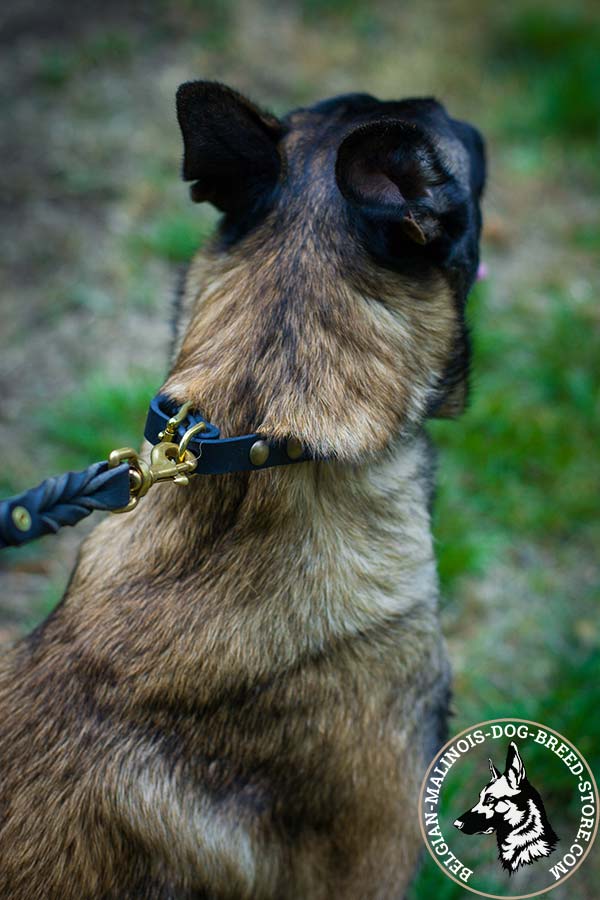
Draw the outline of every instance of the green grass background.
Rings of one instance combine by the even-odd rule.
[[[26,227],[18,236],[9,227],[0,254],[7,267],[3,391],[10,401],[0,412],[0,436],[7,447],[0,483],[3,494],[24,488],[46,474],[87,465],[116,446],[139,443],[148,399],[159,385],[167,365],[168,296],[179,270],[209,235],[215,216],[188,203],[178,179],[179,143],[171,108],[174,89],[188,77],[212,77],[229,82],[277,111],[354,88],[390,97],[433,92],[456,114],[477,123],[488,139],[490,162],[483,255],[491,274],[473,291],[468,312],[474,338],[472,397],[467,413],[457,422],[435,421],[429,427],[440,454],[434,531],[443,593],[442,616],[456,674],[452,732],[493,716],[520,716],[547,723],[573,740],[598,773],[600,766],[598,572],[600,462],[600,317],[598,299],[600,248],[600,15],[592,2],[416,3],[299,0],[285,4],[165,0],[147,5],[144,15],[108,4],[104,17],[81,13],[65,35],[42,26],[33,12],[21,22],[3,63],[24,160],[13,154],[9,168]],[[5,555],[0,572],[7,586],[0,616],[10,639],[53,608],[63,589],[76,546],[70,537]],[[427,859],[411,894],[412,900],[467,897]],[[551,896],[593,899],[600,872],[597,859]],[[39,144],[41,129],[51,161],[38,172],[28,157],[32,133]],[[567,783],[553,786],[558,805],[569,800]],[[27,90],[17,91],[21,71]]]

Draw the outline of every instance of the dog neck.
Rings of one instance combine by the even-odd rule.
[[[418,286],[398,274],[375,268],[371,261],[346,260],[347,250],[336,246],[332,228],[326,255],[312,234],[295,236],[296,246],[279,247],[275,240],[252,236],[228,254],[208,251],[196,257],[188,276],[180,316],[177,352],[172,371],[163,390],[179,402],[189,400],[228,436],[255,430],[276,441],[295,436],[314,455],[359,463],[382,452],[398,434],[411,432],[422,420],[446,364],[457,324],[455,305],[445,281],[434,275]]]
[[[96,647],[125,642],[133,648],[119,664],[132,665],[139,674],[147,663],[169,693],[177,689],[199,698],[204,690],[216,691],[221,682],[252,683],[348,641],[362,645],[409,636],[407,648],[419,643],[418,633],[431,634],[436,613],[437,581],[430,528],[427,447],[421,436],[395,446],[376,462],[359,466],[334,462],[309,462],[281,469],[193,479],[189,487],[157,486],[131,515],[106,519],[86,543],[67,598],[69,625],[85,643],[86,623],[92,614],[100,634]]]
[[[336,312],[335,328],[305,301],[312,327],[291,306],[275,321],[260,289],[266,285],[235,260],[199,263],[190,273],[182,317],[184,334],[165,390],[178,400],[189,400],[228,435],[257,429],[272,438],[292,435],[329,459],[259,472],[193,478],[190,487],[156,486],[132,514],[106,521],[86,544],[67,600],[74,620],[74,607],[81,607],[81,636],[85,637],[86,606],[93,597],[95,619],[111,645],[120,633],[136,644],[137,659],[147,657],[149,666],[162,668],[169,691],[176,683],[199,696],[201,674],[214,691],[221,678],[234,678],[237,684],[285,668],[338,642],[378,634],[381,641],[394,625],[415,637],[426,619],[433,634],[437,587],[429,514],[431,488],[429,443],[416,425],[403,431],[394,424],[407,402],[407,378],[402,379],[401,332],[416,340],[402,315],[397,320],[383,304],[361,300],[360,314],[375,326],[375,336],[363,323],[354,327],[344,318],[359,316],[358,297],[345,292],[346,317]],[[392,328],[400,363],[382,337],[386,325]],[[143,630],[130,637],[142,609]],[[417,383],[411,395],[422,399],[423,389]],[[170,647],[157,661],[156,646]],[[260,270],[269,285],[268,267]],[[405,400],[394,406],[397,393]]]

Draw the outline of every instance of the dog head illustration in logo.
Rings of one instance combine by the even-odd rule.
[[[490,758],[489,762],[491,779],[480,792],[478,803],[454,821],[453,825],[467,835],[496,833],[500,863],[511,875],[518,869],[552,853],[559,839],[551,826],[539,793],[528,781],[523,762],[515,743],[511,742],[508,749],[504,775],[497,769]]]

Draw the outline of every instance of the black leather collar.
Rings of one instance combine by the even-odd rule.
[[[198,459],[198,464],[194,474],[220,474],[255,470],[298,463],[313,458],[293,439],[281,443],[270,441],[256,433],[221,439],[219,429],[197,412],[190,412],[178,428],[177,435],[180,440],[188,429],[195,424],[204,423],[205,427],[201,434],[192,438],[187,447]],[[154,445],[160,442],[159,434],[164,430],[169,419],[177,413],[179,405],[165,395],[156,395],[150,403],[144,433],[147,440]],[[264,462],[252,462],[264,458]]]

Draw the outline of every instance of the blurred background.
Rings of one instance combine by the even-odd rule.
[[[469,306],[475,346],[471,407],[462,420],[430,424],[440,455],[435,530],[443,594],[442,615],[455,673],[452,732],[493,716],[520,716],[547,723],[573,741],[597,771],[600,760],[599,524],[600,224],[600,11],[596,3],[518,0],[486,5],[469,0],[408,3],[353,0],[157,0],[145,3],[79,0],[14,0],[0,10],[1,202],[0,496],[6,496],[68,468],[84,468],[116,446],[139,443],[148,402],[166,374],[171,299],[179,272],[213,227],[214,214],[191,203],[179,176],[181,148],[174,110],[174,92],[181,81],[201,77],[226,81],[277,113],[338,93],[360,90],[385,98],[435,94],[454,116],[466,118],[483,130],[490,152],[483,257],[490,274],[473,292]],[[90,523],[0,558],[0,641],[10,641],[44,617],[62,595],[80,540]],[[598,897],[599,849],[554,897],[588,900]],[[427,861],[413,892],[413,899],[469,897]],[[545,790],[546,807],[562,809],[572,786],[557,778]]]

